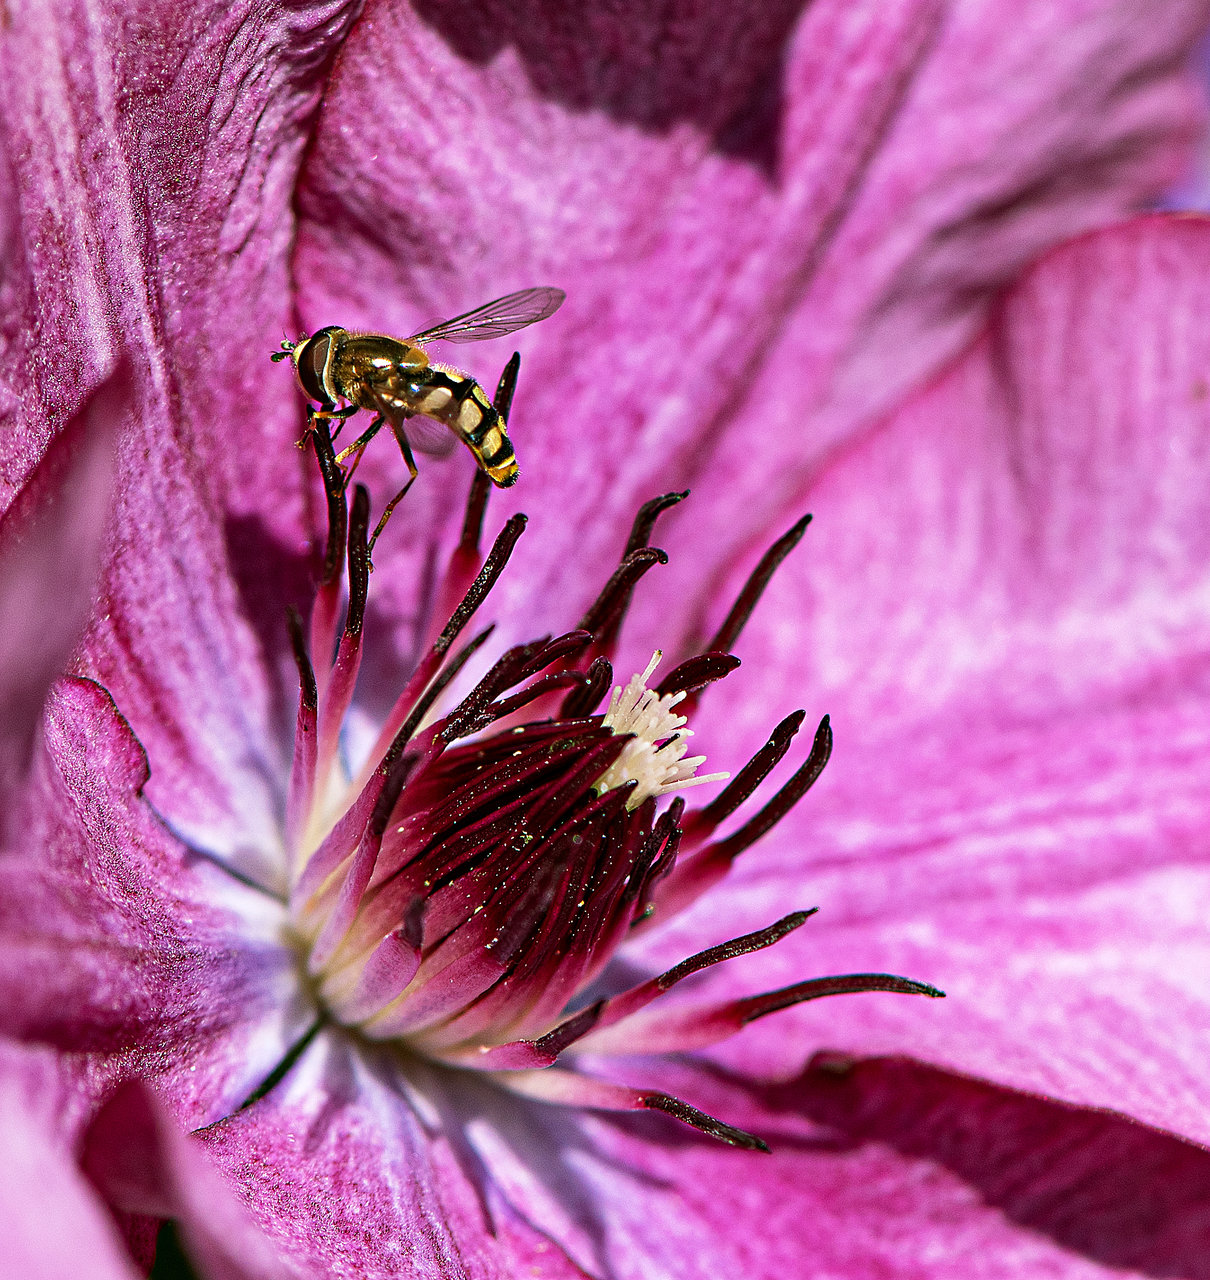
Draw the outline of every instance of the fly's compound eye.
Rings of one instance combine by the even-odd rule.
[[[331,399],[325,387],[325,374],[332,344],[331,329],[322,329],[313,336],[300,343],[293,352],[295,367],[299,383],[307,397],[319,404],[328,404]]]

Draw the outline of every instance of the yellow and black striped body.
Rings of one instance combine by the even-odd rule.
[[[324,408],[334,408],[341,399],[376,414],[401,421],[420,414],[444,424],[465,444],[488,477],[501,488],[516,483],[519,473],[514,450],[507,433],[507,425],[475,378],[450,367],[431,363],[421,346],[383,335],[354,333],[333,325],[317,332],[296,349],[296,371],[304,392]]]

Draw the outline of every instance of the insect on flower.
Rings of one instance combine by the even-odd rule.
[[[498,338],[553,315],[566,298],[562,289],[538,287],[512,293],[401,340],[383,334],[354,332],[339,326],[326,326],[294,343],[284,341],[271,360],[292,358],[298,383],[308,400],[308,429],[299,445],[306,444],[318,419],[345,420],[365,408],[376,415],[366,430],[336,456],[339,463],[349,461],[346,477],[353,473],[366,447],[385,423],[390,425],[409,471],[409,480],[387,505],[369,542],[370,549],[418,473],[411,446],[439,456],[461,438],[485,473],[498,487],[512,486],[519,476],[515,453],[507,433],[506,415],[496,408],[475,379],[459,369],[430,361],[424,345],[433,341],[468,342]],[[417,416],[432,419],[449,429],[427,431],[418,424],[405,430],[404,423]],[[510,381],[515,379],[519,356],[513,356]]]
[[[804,762],[746,822],[715,838],[787,754],[806,714],[800,710],[781,720],[766,743],[708,805],[687,811],[682,791],[727,777],[696,772],[705,756],[690,754],[690,719],[699,693],[741,665],[730,651],[775,569],[801,538],[810,517],[803,517],[766,552],[713,639],[648,688],[662,653],[628,682],[615,684],[612,657],[636,585],[668,556],[649,542],[659,516],[689,495],[661,494],[639,508],[619,565],[573,630],[511,646],[456,703],[445,692],[493,633],[490,625],[458,647],[459,638],[502,575],[527,522],[519,512],[508,519],[485,557],[479,539],[491,484],[482,469],[474,474],[461,537],[435,590],[434,629],[446,618],[358,765],[340,748],[362,658],[369,585],[370,494],[341,474],[326,419],[318,417],[311,437],[327,500],[328,536],[309,626],[295,610],[289,620],[301,692],[284,823],[286,936],[305,971],[314,1020],[239,1107],[253,1108],[318,1044],[325,1055],[351,1031],[366,1053],[388,1046],[409,1064],[395,1080],[404,1096],[424,1077],[456,1091],[470,1072],[512,1094],[553,1104],[607,1111],[657,1110],[741,1149],[766,1150],[762,1139],[666,1093],[629,1086],[583,1060],[688,1052],[727,1038],[758,1018],[825,996],[874,991],[940,997],[933,986],[885,972],[831,975],[708,1004],[655,1002],[692,974],[776,944],[807,921],[814,909],[793,910],[763,927],[706,947],[636,985],[610,965],[629,938],[682,912],[726,877],[738,856],[780,820],[815,783],[830,756],[832,736],[827,716],[819,724]],[[495,408],[506,416],[514,362],[496,391]]]

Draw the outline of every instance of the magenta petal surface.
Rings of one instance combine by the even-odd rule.
[[[151,793],[180,831],[253,875],[270,875],[275,815],[280,811],[274,696],[262,647],[285,648],[281,607],[300,583],[304,513],[296,402],[273,387],[266,347],[292,321],[288,269],[295,173],[326,66],[349,19],[348,5],[308,3],[270,12],[254,4],[191,6],[42,5],[16,5],[7,24],[0,96],[6,123],[0,196],[13,253],[5,271],[6,323],[15,331],[5,361],[9,486],[19,484],[54,433],[126,352],[135,375],[136,426],[123,440],[117,475],[118,502],[103,584],[104,601],[86,642],[81,670],[106,684],[156,763]]]
[[[84,626],[93,596],[110,500],[115,448],[122,416],[128,408],[129,371],[124,369],[103,387],[51,445],[28,482],[0,519],[0,727],[0,784],[7,790],[18,782],[26,766],[34,732],[49,686],[62,672]],[[8,795],[0,797],[0,808],[9,813]]]
[[[715,1115],[721,1112],[769,1138],[773,1154],[736,1152],[652,1114],[618,1120],[507,1097],[487,1084],[410,1071],[406,1081],[381,1060],[349,1058],[339,1047],[317,1045],[281,1090],[205,1135],[210,1154],[243,1188],[249,1207],[286,1256],[312,1274],[382,1280],[402,1273],[425,1280],[524,1276],[608,1276],[616,1280],[710,1280],[721,1275],[783,1280],[786,1276],[1015,1278],[1102,1280],[1122,1274],[1203,1278],[1206,1230],[1197,1189],[1205,1178],[1205,1151],[1112,1117],[1068,1108],[905,1064],[898,1072],[833,1061],[781,1086],[760,1089],[716,1075],[660,1066],[659,1079]]]
[[[336,1034],[321,1036],[280,1086],[256,1104],[203,1134],[213,1160],[240,1189],[250,1212],[286,1259],[308,1275],[390,1280],[402,1274],[420,1280],[502,1280],[532,1274],[556,1280],[581,1280],[585,1275],[557,1239],[530,1223],[527,1206],[510,1203],[493,1184],[461,1126],[492,1124],[523,1104],[514,1098],[503,1102],[497,1089],[468,1081],[447,1097],[448,1077],[417,1065],[404,1073],[388,1051],[354,1051]],[[478,1115],[484,1101],[503,1105],[501,1116]]]
[[[721,931],[746,926],[804,891],[824,906],[809,928],[767,953],[760,980],[782,984],[811,971],[867,967],[908,973],[946,989],[949,999],[922,1006],[875,995],[786,1014],[737,1038],[725,1053],[748,1070],[792,1071],[807,1047],[925,1055],[932,1062],[1078,1103],[1109,1107],[1202,1141],[1210,1140],[1204,1098],[1210,882],[1204,863],[1210,674],[1210,337],[1201,319],[1210,307],[1210,222],[1154,218],[1095,235],[1050,255],[1009,298],[972,351],[823,476],[808,498],[816,514],[809,554],[790,560],[738,651],[754,674],[742,701],[706,700],[700,722],[703,738],[755,744],[763,727],[749,711],[792,683],[847,728],[811,800],[741,861],[723,920],[696,913],[659,940],[658,964],[701,939],[702,920]],[[809,603],[792,650],[786,647],[776,622]]]
[[[203,1146],[180,1131],[152,1091],[139,1080],[122,1085],[107,1100],[88,1128],[81,1158],[83,1169],[111,1206],[123,1212],[173,1219],[190,1261],[203,1280],[287,1280],[296,1273],[288,1271],[205,1156]]]
[[[572,555],[586,577],[571,589],[571,608],[584,604],[615,551],[615,532],[645,498],[692,483],[696,509],[678,516],[682,543],[664,587],[683,601],[720,564],[761,537],[828,452],[952,352],[978,325],[988,296],[1042,248],[1137,205],[1175,174],[1199,112],[1185,57],[1208,16],[1203,0],[1159,4],[1144,32],[1126,0],[1016,5],[947,3],[704,4],[689,20],[643,4],[622,4],[584,19],[541,4],[379,2],[368,5],[336,64],[302,182],[296,273],[305,324],[347,323],[406,333],[520,285],[554,283],[569,291],[563,311],[516,340],[525,356],[514,416],[522,479],[507,505],[558,504],[561,531],[528,541],[519,554],[534,588],[513,606],[533,623],[534,600],[569,599],[565,566]],[[379,558],[412,552],[410,579],[394,609],[406,620],[427,538],[452,515],[441,465],[429,460]],[[453,353],[487,383],[511,349],[511,341]],[[387,447],[367,454],[367,475],[400,464]],[[668,624],[650,595],[637,608]]]
[[[723,1076],[674,1082],[677,1092],[768,1137],[772,1155],[737,1153],[696,1137],[665,1133],[650,1142],[651,1117],[621,1122],[532,1112],[527,1136],[535,1146],[575,1147],[574,1132],[591,1156],[575,1157],[573,1167],[588,1187],[597,1231],[607,1243],[609,1264],[597,1274],[687,1280],[730,1274],[780,1280],[788,1276],[887,1277],[1044,1277],[1179,1276],[1200,1280],[1206,1275],[1207,1225],[1202,1194],[1209,1156],[1202,1149],[1130,1122],[946,1075],[915,1063],[821,1061],[784,1086],[760,1090]]]
[[[4,1158],[0,1163],[0,1272],[17,1280],[68,1280],[80,1276],[83,1258],[88,1275],[96,1280],[134,1280],[139,1273],[132,1264],[105,1207],[79,1171],[70,1143],[75,1108],[60,1065],[52,1053],[0,1040],[0,1131],[4,1136]]]
[[[194,857],[165,830],[139,793],[147,777],[146,758],[105,692],[89,681],[61,681],[48,704],[43,747],[34,765],[19,815],[22,837],[0,859],[0,1027],[7,1033],[52,1043],[65,1051],[95,1055],[90,1090],[114,1075],[138,1071],[154,1078],[179,1117],[194,1125],[227,1114],[272,1067],[303,1026],[292,957],[280,942],[281,908],[205,860]]]

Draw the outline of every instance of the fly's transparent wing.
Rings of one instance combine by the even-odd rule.
[[[373,397],[380,413],[386,420],[403,426],[410,444],[417,451],[433,457],[446,457],[454,451],[458,442],[458,436],[451,428],[434,419],[406,412],[380,388],[372,388]]]
[[[416,450],[432,457],[446,457],[456,449],[459,439],[453,429],[436,420],[420,415],[408,418],[405,428],[409,441]]]
[[[478,341],[501,337],[548,317],[561,306],[566,296],[563,290],[551,287],[535,287],[501,297],[476,309],[413,335],[408,341],[418,343],[442,340],[458,343]]]

